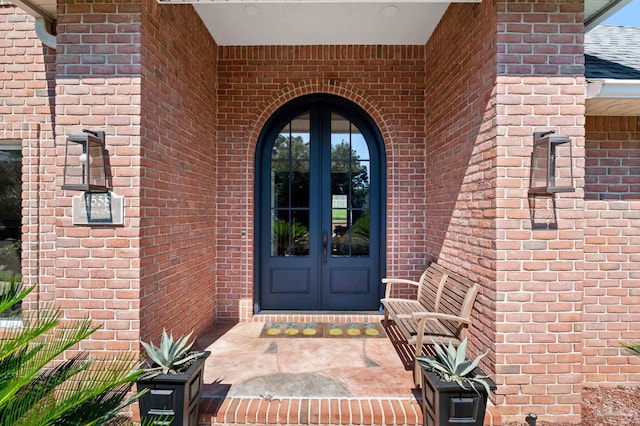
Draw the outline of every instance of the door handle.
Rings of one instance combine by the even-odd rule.
[[[327,264],[327,260],[328,240],[328,235],[326,231],[324,231],[322,235],[322,255],[323,263]]]

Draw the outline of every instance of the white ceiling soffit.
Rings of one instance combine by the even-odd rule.
[[[592,80],[587,83],[586,102],[586,115],[615,116],[640,116],[640,80],[616,80],[605,79],[601,80]]]
[[[591,116],[640,116],[640,99],[600,98],[595,98],[591,99],[587,99],[585,105],[586,115]]]
[[[158,0],[159,3],[193,3],[219,44],[336,44],[357,43],[380,44],[422,44],[426,41],[444,12],[451,1],[421,0],[390,1],[378,0],[168,0]],[[585,0],[585,23],[587,31],[630,2],[632,0]],[[49,21],[56,20],[56,0],[8,0],[34,17],[41,17]],[[270,43],[249,33],[266,34],[273,40],[272,32],[280,34],[289,33],[287,37],[283,36],[278,37],[279,43]],[[303,42],[302,38],[312,38],[306,32],[315,35],[313,42]],[[482,0],[459,0],[456,2],[479,2]],[[318,16],[308,15],[315,12],[322,7]],[[324,39],[339,40],[335,42],[321,41]],[[287,10],[295,6],[296,12]]]
[[[218,44],[223,46],[228,45],[346,45],[353,44],[376,45],[424,45],[427,41],[451,2],[418,1],[396,2],[368,1],[250,1],[209,1],[193,2],[196,10]],[[466,2],[478,2],[481,0],[470,0]],[[175,2],[179,0],[159,0]]]
[[[632,1],[633,0],[585,0],[584,5],[585,9],[584,13],[585,31],[589,31]]]

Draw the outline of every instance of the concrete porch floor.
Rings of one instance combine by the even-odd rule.
[[[316,425],[326,424],[351,425],[422,425],[422,415],[412,377],[411,365],[413,361],[392,327],[386,329],[389,337],[334,338],[318,337],[260,337],[264,322],[236,323],[222,322],[214,325],[211,330],[199,338],[196,345],[212,352],[205,365],[203,399],[200,417],[200,425],[229,425],[236,424],[259,425]]]

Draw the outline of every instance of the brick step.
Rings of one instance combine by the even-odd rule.
[[[280,399],[229,397],[227,398],[211,398],[203,399],[200,411],[200,426],[247,425],[359,425],[386,426],[422,426],[421,406],[415,399],[387,398],[360,399],[356,398],[302,398]]]

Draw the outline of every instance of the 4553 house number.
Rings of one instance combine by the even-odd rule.
[[[103,193],[93,193],[85,192],[84,194],[78,195],[73,197],[73,224],[78,225],[122,225],[124,217],[124,197],[115,194],[111,192]]]

